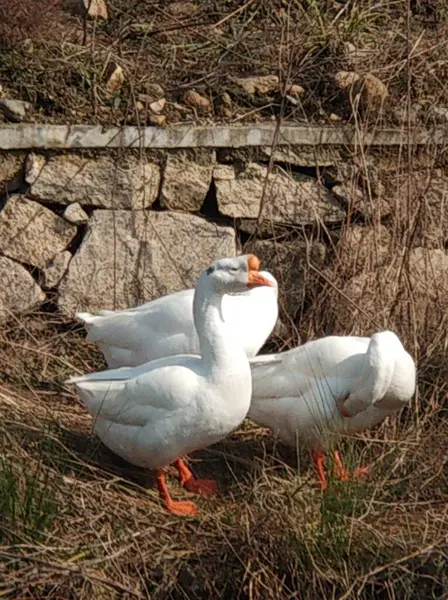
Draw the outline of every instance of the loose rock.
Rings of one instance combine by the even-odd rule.
[[[218,112],[224,117],[228,118],[232,116],[233,112],[233,104],[232,100],[230,96],[226,91],[219,96],[218,103]]]
[[[160,181],[160,168],[152,163],[142,161],[135,157],[129,156],[118,162],[111,157],[101,156],[93,160],[82,156],[72,155],[55,155],[47,160],[43,155],[29,154],[26,165],[26,181],[30,184],[33,197],[44,202],[52,202],[65,205],[77,202],[82,205],[98,206],[104,208],[121,208],[139,210],[149,207],[157,199]]]
[[[334,80],[337,86],[341,89],[346,89],[351,87],[357,82],[361,80],[361,76],[355,72],[345,71],[341,71],[335,74]]]
[[[142,102],[144,101],[141,96],[145,95],[146,97],[150,99],[149,102],[153,102],[164,97],[165,93],[164,88],[160,84],[151,82],[144,85],[145,94],[139,94],[139,98]]]
[[[9,120],[14,122],[18,122],[23,121],[26,117],[28,111],[31,107],[30,103],[25,101],[2,98],[0,101],[0,112]]]
[[[91,19],[100,18],[106,20],[108,19],[108,13],[107,6],[105,0],[80,0],[81,8]]]
[[[265,182],[268,172],[266,167],[250,162],[243,171],[238,174],[232,166],[222,166],[214,168],[213,177],[216,187],[218,206],[221,214],[232,217],[237,217],[253,219],[258,217],[262,197],[265,192],[261,219],[270,222],[282,224],[310,224],[320,220],[327,223],[341,222],[345,218],[345,214],[339,206],[330,192],[313,178],[302,176],[293,179],[281,169],[275,168],[269,176],[267,186]]]
[[[341,116],[334,113],[330,113],[329,118],[331,121],[335,122],[339,122],[343,119],[342,118]]]
[[[45,300],[45,295],[38,285],[24,267],[4,256],[0,256],[0,280],[2,284],[0,287],[0,319],[6,319],[13,313],[22,313],[34,308]]]
[[[59,287],[59,305],[62,311],[72,317],[79,310],[97,311],[101,309],[126,308],[195,285],[202,269],[218,258],[236,255],[235,233],[232,227],[221,226],[192,215],[177,213],[142,211],[135,212],[99,210],[94,212],[90,219],[87,233],[80,248],[72,259],[68,270]]]
[[[71,253],[67,250],[56,255],[47,268],[43,270],[44,281],[46,288],[53,288],[57,286],[62,278],[66,272],[72,257]]]
[[[82,208],[79,203],[73,203],[66,208],[62,216],[69,222],[75,225],[79,225],[84,224],[88,222],[89,218],[86,212]]]
[[[203,113],[207,113],[211,111],[212,106],[209,100],[201,95],[197,92],[192,90],[188,90],[184,95],[184,102],[189,106]]]
[[[388,87],[378,78],[371,74],[366,74],[362,82],[361,93],[361,100],[364,105],[364,108],[367,108],[382,106],[385,100],[388,96]]]
[[[244,92],[250,95],[260,94],[261,95],[267,94],[271,92],[279,92],[279,78],[275,75],[267,75],[264,76],[237,78],[233,79],[234,83],[238,85]]]
[[[165,98],[161,98],[161,99],[154,102],[151,102],[149,105],[150,110],[155,114],[157,114],[157,115],[161,113],[165,107],[166,103],[166,99]]]
[[[108,68],[106,74],[106,85],[108,89],[112,94],[120,90],[124,83],[125,79],[124,71],[121,66],[115,63],[111,63]]]
[[[167,119],[166,115],[150,115],[149,118],[149,122],[153,125],[160,127],[164,126],[166,124],[167,120]]]
[[[285,87],[285,92],[286,94],[290,94],[298,96],[304,92],[304,88],[302,86],[295,84],[290,84]]]
[[[8,200],[0,215],[0,249],[4,255],[43,269],[57,253],[65,249],[76,234],[76,228],[47,208],[34,201],[28,200],[19,195],[13,195]]]

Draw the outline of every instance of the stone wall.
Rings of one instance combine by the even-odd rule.
[[[407,252],[416,283],[422,278],[423,264],[437,262],[437,276],[446,286],[447,262],[445,247],[448,229],[447,188],[444,168],[423,155],[415,158],[410,195],[407,174],[400,164],[400,151],[372,151],[361,160],[344,147],[288,147],[277,148],[273,154],[269,146],[249,149],[198,149],[163,151],[5,152],[0,155],[0,276],[3,283],[0,293],[0,316],[34,309],[46,301],[54,304],[70,319],[78,311],[128,307],[193,285],[202,269],[215,259],[244,251],[255,252],[281,282],[281,312],[293,321],[306,301],[310,286],[335,277],[337,260],[344,272],[344,293],[361,302],[366,273],[375,273],[380,265],[389,264],[389,275],[394,278],[390,260]],[[404,223],[414,228],[410,236],[396,231]],[[272,171],[267,166],[273,157]]]

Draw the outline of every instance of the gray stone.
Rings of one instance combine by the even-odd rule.
[[[263,147],[262,150],[265,155],[270,158],[273,154],[274,161],[305,167],[327,167],[339,162],[342,160],[341,154],[339,148],[327,148],[323,146],[314,148],[308,147],[301,147],[297,148],[285,146],[283,147],[276,147],[274,150],[270,147]]]
[[[409,254],[409,262],[402,263],[406,248],[398,247],[388,253],[386,259],[369,268],[369,262],[365,261],[362,269],[355,271],[352,277],[347,277],[350,272],[343,263],[343,271],[335,289],[330,291],[327,297],[328,317],[333,326],[337,328],[352,327],[354,322],[361,317],[364,324],[372,319],[374,323],[390,322],[391,315],[394,323],[400,323],[400,329],[403,333],[427,330],[439,330],[448,309],[448,255],[441,249],[436,250],[420,247],[412,249]]]
[[[26,155],[21,152],[2,152],[0,155],[0,195],[6,192],[11,193],[19,188],[21,183],[21,177]]]
[[[430,248],[441,248],[448,242],[448,177],[440,170],[429,167],[422,171],[415,171],[409,175],[403,172],[399,173],[392,173],[387,181],[391,207],[394,207],[396,218],[409,220],[409,215],[418,215],[415,233],[413,237],[414,246],[424,246]],[[407,197],[410,190],[410,198]]]
[[[66,272],[72,257],[72,255],[69,251],[65,251],[56,255],[51,262],[48,267],[43,270],[44,280],[45,286],[48,288],[53,288],[57,286]]]
[[[383,225],[371,226],[355,226],[345,227],[341,234],[337,248],[338,254],[338,259],[344,266],[344,268],[355,273],[366,271],[373,271],[385,263],[389,258],[392,251],[391,236],[387,228]]]
[[[243,171],[239,173],[231,166],[221,166],[214,169],[213,177],[215,182],[218,206],[222,215],[251,219],[259,217],[261,202],[264,192],[265,196],[260,218],[275,224],[310,224],[320,221],[331,223],[341,222],[345,217],[345,213],[339,206],[331,192],[314,179],[306,176],[299,176],[291,177],[284,171],[275,167],[268,178],[267,186],[265,183],[268,171],[266,167],[250,162]]]
[[[84,224],[88,222],[89,218],[86,212],[82,208],[79,203],[73,203],[68,206],[64,211],[63,216],[67,221],[75,225]]]
[[[417,247],[410,252],[409,259],[409,269],[412,294],[433,301],[438,304],[442,302],[444,312],[448,307],[448,256],[443,249],[430,249],[422,247]]]
[[[215,224],[190,214],[146,211],[113,211],[101,210],[94,212],[89,221],[88,230],[80,248],[72,259],[67,273],[59,287],[59,305],[62,311],[71,316],[82,309],[94,312],[99,310],[130,307],[172,292],[194,286],[203,268],[216,259],[236,254],[235,234],[233,228]]]
[[[31,105],[30,103],[25,101],[2,98],[0,101],[0,111],[7,119],[11,121],[18,122],[22,121],[26,116],[28,110],[30,109]]]
[[[382,190],[381,197],[375,198],[370,195],[367,190],[363,190],[355,184],[340,184],[332,187],[332,192],[347,203],[347,208],[348,212],[358,211],[366,217],[371,218],[378,216],[383,217],[390,213],[390,206],[384,196],[384,189]],[[372,180],[371,190],[373,195],[375,189],[381,190],[380,186],[382,182],[378,182],[375,187]]]
[[[45,295],[29,273],[21,265],[6,257],[0,255],[0,280],[2,283],[0,287],[0,318],[4,319],[15,313],[20,313],[34,308],[45,300]]]
[[[82,205],[89,205],[117,209],[123,208],[137,210],[150,207],[158,195],[160,179],[160,168],[155,164],[130,156],[118,162],[111,157],[103,156],[93,159],[75,155],[56,155],[47,160],[43,155],[29,154],[26,166],[26,180],[31,186],[31,195],[43,202],[52,202],[65,205],[77,202]]]
[[[187,159],[181,155],[173,155],[168,157],[164,172],[163,182],[161,192],[161,203],[163,207],[174,210],[197,211],[201,208],[211,184],[213,169],[213,164],[211,163],[207,166],[200,165]]]
[[[357,210],[360,204],[362,204],[364,200],[364,192],[360,188],[355,185],[345,184],[339,184],[334,186],[331,191],[339,197],[347,202],[351,210]]]
[[[26,199],[19,195],[14,195],[9,198],[0,214],[0,250],[5,255],[20,261],[43,269],[55,255],[66,248],[76,233],[76,228],[47,208],[36,202]]]
[[[253,253],[261,259],[261,269],[270,271],[276,278],[279,284],[279,307],[285,323],[290,323],[301,309],[304,301],[306,289],[305,282],[305,275],[309,268],[308,263],[312,262],[315,266],[320,268],[325,260],[325,246],[318,241],[310,243],[303,240],[282,243],[271,240],[254,240],[247,243],[244,248],[244,253]]]

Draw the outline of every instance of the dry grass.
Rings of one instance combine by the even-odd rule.
[[[124,464],[90,436],[90,419],[75,397],[57,386],[68,370],[42,341],[34,345],[28,337],[26,354],[31,361],[36,348],[40,351],[36,374],[47,364],[46,374],[54,390],[28,382],[2,384],[0,404],[2,413],[2,460],[0,467],[2,513],[0,554],[4,575],[0,590],[6,598],[113,598],[118,597],[185,598],[227,597],[232,598],[445,598],[447,589],[447,526],[446,420],[435,385],[425,397],[427,405],[405,416],[344,448],[351,462],[370,459],[374,468],[367,482],[341,486],[334,482],[322,496],[306,463],[297,468],[293,457],[274,447],[271,439],[249,424],[221,444],[193,456],[193,468],[199,476],[214,476],[219,482],[222,498],[201,502],[201,516],[193,519],[175,518],[162,509],[149,474]],[[86,369],[85,345],[71,333],[71,355],[65,354],[62,359]],[[6,344],[11,365],[24,349]],[[10,505],[13,491],[20,499],[13,510]],[[176,496],[185,494],[172,481]]]
[[[331,113],[353,122],[348,95],[334,85],[333,75],[342,69],[377,75],[388,87],[391,95],[381,120],[397,122],[392,109],[405,107],[406,95],[411,92],[411,102],[422,105],[416,121],[424,124],[430,119],[432,105],[447,106],[446,78],[447,11],[442,2],[411,2],[411,17],[407,23],[407,3],[391,0],[338,3],[321,0],[286,2],[282,0],[220,0],[213,2],[189,2],[108,0],[110,18],[107,22],[86,20],[72,9],[75,2],[65,1],[44,10],[41,3],[28,0],[19,3],[1,2],[1,14],[6,16],[0,30],[0,79],[6,93],[33,102],[36,120],[52,122],[71,121],[108,124],[146,124],[150,114],[136,107],[141,95],[153,95],[152,83],[163,86],[168,103],[165,110],[169,123],[224,121],[237,122],[264,120],[280,115],[291,122],[329,123]],[[279,76],[281,90],[260,96],[245,94],[233,81],[233,77],[266,74]],[[198,114],[183,103],[183,93],[194,88],[212,101],[212,111],[209,115]],[[106,89],[105,76],[112,62],[123,66],[127,82],[119,92],[112,94]],[[302,85],[306,91],[297,99],[289,99],[281,92],[289,82]],[[222,92],[230,93],[234,107],[225,114],[220,109]],[[408,90],[408,55],[412,57],[411,85]],[[352,44],[357,50],[354,54],[347,45]]]
[[[150,473],[129,466],[103,447],[91,433],[91,420],[75,395],[61,384],[70,373],[104,367],[100,353],[84,341],[83,328],[65,321],[54,311],[12,319],[2,326],[0,348],[3,381],[0,390],[1,429],[0,498],[3,517],[0,527],[0,557],[4,575],[0,590],[5,598],[211,598],[283,599],[354,598],[400,600],[446,598],[448,590],[448,543],[447,392],[445,308],[434,294],[434,280],[425,281],[425,293],[410,294],[407,262],[391,276],[391,267],[409,242],[412,214],[398,212],[383,225],[392,238],[385,251],[376,243],[381,232],[379,221],[363,222],[363,244],[346,245],[349,229],[341,231],[339,245],[330,245],[332,231],[295,232],[303,238],[325,241],[330,249],[323,266],[316,267],[311,254],[301,266],[307,285],[299,310],[290,320],[295,323],[289,343],[331,333],[367,334],[384,327],[395,329],[418,362],[419,391],[411,407],[377,429],[341,443],[348,464],[372,463],[371,475],[363,482],[342,485],[334,481],[323,495],[317,488],[306,452],[297,457],[276,445],[267,432],[248,423],[223,442],[191,457],[193,470],[200,476],[212,476],[218,480],[221,498],[200,501],[201,515],[197,518],[177,518],[166,513],[161,506]],[[366,278],[362,297],[351,296],[347,285],[354,274]],[[177,498],[189,495],[176,486],[173,472],[172,489]]]

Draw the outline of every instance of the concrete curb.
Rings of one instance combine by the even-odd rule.
[[[107,128],[85,125],[18,124],[0,126],[0,150],[57,149],[143,148],[154,149],[208,148],[232,148],[266,146],[272,146],[276,128],[275,124],[247,126],[182,126],[162,128],[154,127],[141,128],[130,126],[119,128]],[[404,129],[379,129],[369,132],[358,134],[354,128],[346,126],[341,127],[281,126],[277,145],[328,146],[397,146],[410,144],[415,145],[442,145],[448,143],[448,128],[426,129],[414,129],[409,132]]]

